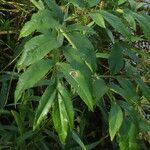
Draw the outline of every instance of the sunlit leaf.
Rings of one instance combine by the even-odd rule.
[[[99,13],[91,13],[90,16],[96,24],[103,28],[106,28],[105,23],[103,16]]]
[[[68,126],[68,119],[64,104],[62,97],[60,94],[58,94],[57,99],[57,100],[54,105],[53,107],[52,116],[53,121],[54,125],[55,128],[58,133],[60,139],[62,143],[66,143],[65,142],[67,136]]]
[[[93,45],[92,44],[88,38],[84,35],[76,32],[72,32],[74,33],[68,34],[68,36],[70,41],[69,41],[73,48],[74,48],[78,49],[78,53],[79,53],[81,58],[84,60],[87,65],[91,70],[91,71],[95,71],[96,67],[96,56]]]
[[[19,77],[19,81],[18,81],[15,93],[15,102],[16,102],[20,99],[22,94],[25,90],[34,86],[34,84],[35,84],[43,78],[53,65],[53,62],[50,60],[41,60],[36,63],[32,65]]]
[[[67,80],[71,86],[75,88],[76,91],[82,99],[87,105],[89,108],[90,109],[92,110],[93,108],[93,100],[91,92],[88,83],[87,85],[87,80],[86,82],[85,78],[79,70],[76,70],[70,66],[71,65],[65,63],[61,63],[60,66],[60,71],[62,71]]]
[[[26,42],[25,47],[24,45],[23,53],[17,64],[20,68],[28,66],[31,64],[32,64],[38,61],[44,57],[46,55],[53,49],[58,47],[58,42],[57,44],[56,38],[55,38],[51,35],[49,34],[52,34],[48,32],[47,34],[43,34],[35,37],[30,40],[31,41]]]
[[[56,28],[60,27],[60,25],[58,21],[53,18],[51,11],[50,11],[46,9],[42,10],[39,10],[37,13],[33,14],[33,15],[30,21],[27,22],[23,27],[20,33],[20,38],[23,37],[27,36],[36,30],[39,31],[45,29]]]
[[[54,84],[50,84],[45,91],[40,100],[38,108],[37,108],[35,117],[34,124],[33,128],[36,129],[40,124],[44,118],[47,114],[49,110],[52,105],[52,104],[54,101],[56,97],[56,86]]]
[[[130,38],[131,34],[130,31],[121,20],[120,18],[115,15],[112,14],[107,11],[102,10],[100,11],[99,12],[110,25],[114,28],[115,28],[115,30],[121,33],[121,34],[127,38]]]

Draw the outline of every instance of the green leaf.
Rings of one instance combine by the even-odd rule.
[[[120,106],[115,103],[112,103],[111,108],[109,115],[109,131],[111,139],[111,142],[113,140],[116,134],[119,130],[121,126],[123,119],[123,114],[121,109]]]
[[[24,45],[23,53],[17,64],[18,67],[23,68],[32,64],[38,61],[44,57],[46,55],[53,49],[57,48],[58,46],[58,44],[56,38],[52,37],[51,33],[48,32],[47,34],[43,34],[35,37],[30,40],[31,41],[26,42],[25,47]]]
[[[129,77],[134,79],[135,81],[139,86],[141,90],[143,95],[145,96],[147,100],[150,100],[150,90],[147,84],[143,82],[143,80],[141,78],[140,74],[135,67],[130,64],[131,63],[126,63],[125,70],[126,68],[126,73]]]
[[[100,53],[96,53],[96,58],[99,58],[108,59],[110,54],[109,53],[105,53],[104,52]]]
[[[103,16],[99,13],[90,13],[90,16],[96,24],[103,28],[106,28],[105,23]]]
[[[23,37],[27,36],[36,30],[38,31],[46,29],[55,28],[59,28],[60,26],[59,22],[53,18],[51,11],[50,11],[46,9],[42,10],[39,10],[37,13],[33,14],[31,20],[26,23],[23,27],[20,33],[20,38]]]
[[[19,77],[19,81],[18,81],[15,93],[15,103],[17,103],[17,102],[21,97],[22,93],[27,89],[32,87],[46,75],[53,65],[53,62],[50,60],[40,60],[40,61],[32,65]]]
[[[143,2],[138,2],[134,0],[128,0],[130,4],[131,8],[133,11],[137,11],[140,7],[144,6],[146,4]],[[146,1],[145,0],[145,2],[146,2]]]
[[[84,144],[81,140],[76,132],[72,132],[72,136],[74,140],[78,143],[83,150],[87,150]]]
[[[148,87],[149,86],[145,84],[140,78],[136,78],[135,80],[136,82],[139,86],[142,91],[143,94],[150,103],[150,88]]]
[[[3,109],[5,106],[7,98],[8,91],[9,85],[7,82],[7,75],[6,77],[4,76],[1,77],[2,80],[0,94],[0,109]],[[6,80],[6,81],[5,82],[5,80]]]
[[[91,71],[95,71],[96,67],[96,56],[93,45],[92,44],[88,38],[84,35],[80,33],[74,32],[72,33],[67,35],[67,36],[69,40],[68,40],[72,46],[74,48],[78,49],[78,53],[79,53],[81,58],[84,60],[87,65],[91,70]]]
[[[54,84],[50,84],[45,91],[40,100],[38,107],[36,111],[35,119],[34,122],[33,129],[36,129],[40,124],[44,118],[47,114],[54,101],[56,97],[56,86]]]
[[[120,130],[119,145],[120,149],[123,150],[137,150],[140,145],[138,145],[137,140],[138,133],[137,132],[137,128],[135,124],[130,120],[129,119],[127,120],[128,119],[124,120],[124,121]]]
[[[29,0],[40,10],[44,9],[44,5],[42,1],[41,0],[35,1],[37,0]]]
[[[134,99],[137,100],[139,99],[139,97],[137,93],[136,92],[135,88],[132,83],[128,80],[121,77],[117,77],[117,79],[122,88],[125,89],[126,92],[128,96],[134,100]]]
[[[112,32],[111,30],[110,32],[110,30],[106,28],[106,31],[109,37],[113,44],[115,43],[115,38]]]
[[[54,105],[53,107],[52,116],[53,121],[54,125],[55,128],[58,133],[60,139],[62,143],[66,143],[65,142],[67,136],[68,126],[68,120],[64,104],[62,98],[62,97],[59,93],[58,96],[57,100]]]
[[[50,10],[52,10],[54,16],[60,20],[62,23],[63,20],[63,16],[64,18],[62,10],[60,8],[56,3],[55,1],[49,0],[44,0],[44,1],[47,5]]]
[[[93,102],[94,104],[91,92],[88,83],[87,85],[87,81],[86,81],[84,76],[83,75],[79,70],[75,70],[75,69],[71,67],[71,65],[65,63],[61,63],[60,66],[60,71],[62,71],[70,85],[75,88],[76,91],[79,95],[89,108],[89,109],[93,110]]]
[[[118,0],[118,5],[120,5],[126,2],[128,0]]]
[[[123,68],[124,64],[123,54],[122,53],[123,49],[120,44],[114,44],[114,45],[111,51],[109,58],[109,64],[110,70],[112,74],[116,74],[120,72],[119,71]]]
[[[111,86],[114,92],[118,93],[120,95],[130,103],[133,104],[137,103],[139,101],[139,97],[137,93],[136,92],[135,88],[132,83],[128,80],[120,77],[117,77],[118,82],[120,83],[121,87],[115,84],[111,84],[113,85]]]
[[[66,139],[68,130],[68,127],[70,127],[70,130],[73,130],[74,124],[74,112],[73,105],[71,99],[71,98],[68,92],[65,88],[65,87],[60,84],[62,83],[58,83],[57,88],[58,91],[57,96],[57,100],[54,105],[53,109],[53,113],[52,114],[54,126],[59,135],[59,137],[62,143],[64,143]]]
[[[107,85],[106,85],[104,80],[99,78],[100,79],[96,79],[93,84],[93,97],[97,100],[98,100],[104,96],[104,95],[108,90],[108,89]]]
[[[86,1],[90,7],[96,6],[100,1],[101,0],[86,0]]]
[[[92,84],[91,77],[92,73],[88,67],[85,62],[82,58],[80,54],[80,50],[72,48],[73,47],[68,47],[63,49],[64,51],[65,58],[67,59],[67,60],[71,65],[74,69],[78,70],[83,74],[86,79],[86,80],[90,86]]]
[[[58,90],[62,98],[63,102],[64,108],[66,112],[67,119],[70,126],[71,131],[72,130],[74,126],[74,110],[70,95],[66,89],[65,88],[65,87],[60,84],[58,86]]]
[[[77,7],[81,7],[81,8],[86,6],[86,5],[85,1],[81,0],[68,0],[68,2],[73,4],[73,5]]]
[[[20,134],[21,135],[23,135],[25,129],[24,128],[23,122],[21,116],[20,118],[20,114],[18,112],[11,110],[13,111],[11,111],[17,124]]]
[[[128,13],[124,13],[124,17],[129,24],[133,29],[134,30],[136,30],[136,23],[135,19],[132,15]]]
[[[122,23],[121,19],[115,15],[112,14],[106,11],[102,10],[98,12],[104,17],[104,18],[115,30],[119,32],[124,36],[127,38],[130,38],[131,32],[130,34],[130,30],[127,28],[128,27],[123,24],[125,23]]]
[[[67,29],[70,31],[80,31],[81,32],[95,34],[96,33],[93,29],[87,26],[84,26],[80,24],[76,23],[77,24],[72,24],[67,26]]]
[[[146,38],[150,39],[150,28],[149,24],[150,20],[150,16],[149,16],[145,14],[132,12],[130,10],[130,14],[135,18],[142,28],[145,36]]]

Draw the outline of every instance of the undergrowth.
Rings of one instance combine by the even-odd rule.
[[[49,0],[11,1],[1,0],[0,13],[1,18],[0,25],[1,46],[0,61],[0,128],[0,149],[19,149],[23,150],[30,149],[63,149],[67,150],[78,149],[108,149],[135,150],[148,149],[150,142],[150,129],[149,114],[150,108],[149,104],[150,100],[149,78],[150,72],[149,42],[150,36],[150,25],[149,8],[147,4],[141,1],[127,0],[59,0]]]

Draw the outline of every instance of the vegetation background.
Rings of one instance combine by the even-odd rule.
[[[149,1],[135,0],[40,0],[0,0],[0,150],[15,150],[38,149],[42,150],[57,149],[85,149],[103,149],[101,150],[114,149],[129,150],[148,149],[150,142],[150,123],[149,119],[150,107],[150,91],[149,87],[150,79],[150,45],[149,41],[150,37],[150,20],[149,13],[150,5]]]

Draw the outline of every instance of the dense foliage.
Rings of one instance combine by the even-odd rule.
[[[2,18],[0,28],[7,31],[6,34],[2,32],[0,64],[1,71],[0,74],[0,85],[1,89],[0,100],[0,149],[19,149],[23,150],[28,149],[46,149],[82,149],[86,150],[95,149],[114,149],[129,150],[148,149],[150,142],[150,124],[148,116],[150,108],[149,104],[150,100],[149,78],[150,72],[149,52],[150,28],[149,24],[150,18],[147,4],[141,1],[127,0],[36,0],[30,0],[32,3],[24,1],[9,2],[2,0],[2,16],[6,16],[6,9],[13,7],[17,8],[16,20],[10,21]],[[8,31],[7,27],[13,26],[16,21],[17,23],[16,33]],[[11,58],[4,58],[11,54]],[[145,45],[141,46],[142,41]],[[18,15],[22,17],[17,19]],[[20,24],[17,22],[20,18]],[[18,35],[19,29],[21,34]]]

